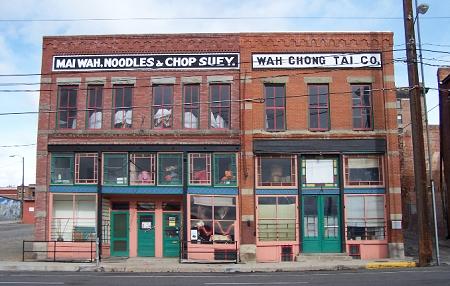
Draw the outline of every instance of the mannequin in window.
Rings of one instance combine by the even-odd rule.
[[[178,170],[177,166],[173,165],[165,167],[164,172],[165,170],[164,180],[167,182],[176,182],[178,179]]]
[[[271,166],[270,181],[271,182],[276,182],[274,183],[282,182],[283,174],[283,170],[281,166],[277,164],[275,164]]]
[[[224,174],[220,181],[221,184],[231,184],[233,182],[234,178],[233,172],[232,172],[231,168],[229,168],[224,171]]]
[[[151,181],[151,177],[149,172],[144,170],[140,172],[138,176],[138,181],[141,183],[150,183]]]

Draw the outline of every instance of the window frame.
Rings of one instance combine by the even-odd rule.
[[[96,153],[75,153],[75,159],[74,180],[74,184],[85,184],[90,185],[99,183],[98,182],[98,154]],[[94,164],[93,171],[94,171],[93,175],[94,179],[79,179],[80,169],[80,165],[81,167],[80,161],[81,157],[94,158]]]
[[[265,83],[264,86],[265,109],[264,117],[265,127],[265,131],[276,132],[281,132],[286,130],[286,93],[286,84]],[[276,94],[277,88],[282,88],[283,95],[282,106],[277,106]],[[274,116],[273,128],[269,128],[268,123],[267,113],[269,110],[273,110]],[[280,109],[283,114],[282,118],[283,122],[282,123],[283,126],[279,129],[277,127],[277,118],[276,114]],[[268,106],[269,99],[268,96],[268,88],[273,89],[273,95],[274,93],[273,101],[273,106]]]
[[[370,131],[374,129],[373,102],[372,88],[371,84],[351,84],[352,104],[352,126],[353,130],[358,131]],[[366,127],[363,127],[363,110],[368,113],[370,121],[370,126]],[[359,109],[359,126],[355,126],[354,118],[353,113],[355,109]],[[368,88],[368,93],[369,105],[364,105],[363,102],[364,102],[363,97],[365,94],[366,88]],[[360,90],[360,96],[355,98],[356,90]],[[354,101],[358,99],[359,97],[359,105],[355,105]]]
[[[193,241],[191,240],[191,244],[212,245],[221,245],[233,243],[233,244],[237,242],[239,238],[239,207],[238,198],[237,196],[217,195],[189,195],[188,212],[188,223],[191,230],[195,228],[193,222],[198,221],[204,221],[211,222],[211,234],[212,240],[204,241],[199,239]],[[195,197],[210,198],[213,202],[211,206],[211,218],[192,218],[193,213],[193,209],[192,207]],[[221,219],[215,219],[215,208],[224,206],[217,206],[216,202],[218,198],[222,198],[231,199],[234,203],[233,207],[234,209],[234,219],[225,219],[225,217]],[[216,222],[233,222],[228,228],[233,229],[233,240],[215,240],[214,237],[216,234]],[[201,237],[198,235],[199,238]]]
[[[174,105],[174,84],[158,84],[156,85],[152,85],[152,103],[151,124],[152,128],[157,130],[166,129],[173,129]],[[169,126],[164,127],[165,122],[161,121],[161,126],[156,126],[155,119],[155,115],[158,110],[170,110]],[[162,96],[161,99],[161,104],[155,104],[156,99],[157,89],[161,89]],[[168,100],[169,103],[166,103],[167,98]],[[164,118],[164,113],[163,116]]]
[[[102,154],[102,185],[107,186],[128,186],[129,184],[129,158],[128,153],[124,152],[106,152]],[[116,178],[116,183],[112,183],[108,182],[105,181],[107,169],[106,166],[107,160],[109,160],[109,158],[119,157],[122,156],[125,158],[126,166],[126,175],[125,179],[127,179],[122,183],[117,183],[117,179]]]
[[[50,185],[73,185],[74,183],[74,153],[53,153],[51,154],[50,179]],[[55,170],[54,166],[56,157],[57,158],[69,158],[70,160],[70,173],[71,177],[68,182],[54,182],[54,174]]]
[[[156,155],[155,153],[145,152],[130,152],[129,155],[129,185],[132,186],[152,186],[156,185]],[[136,168],[139,168],[134,161],[137,158],[142,159],[146,159],[150,160],[150,168],[149,173],[150,177],[146,183],[143,179],[139,180],[139,178],[140,174],[136,174],[136,179],[135,181],[132,169],[133,164]],[[143,170],[141,171],[137,170],[135,171],[140,173],[141,172],[146,171],[148,170]]]
[[[183,87],[183,99],[182,128],[185,129],[200,129],[200,117],[201,113],[200,104],[200,84],[184,84]],[[189,112],[191,113],[191,117],[196,115],[192,112],[197,110],[197,126],[195,127],[186,127],[186,113]],[[197,98],[199,99],[195,102],[193,99],[193,94],[195,89],[199,90],[198,91]],[[190,102],[187,101],[187,90],[190,90]],[[191,126],[192,124],[192,117],[191,118]]]
[[[332,189],[339,188],[340,181],[339,176],[340,169],[338,159],[334,157],[325,157],[321,158],[309,157],[303,157],[301,160],[300,171],[301,181],[301,185],[302,189],[317,189],[317,188],[321,189],[325,188]],[[306,162],[306,161],[310,160],[332,160],[333,162],[333,178],[334,182],[332,183],[307,183],[307,172],[306,167],[307,169]]]
[[[298,207],[299,209],[298,202],[298,197],[295,195],[289,195],[256,195],[256,219],[257,217],[256,224],[256,239],[258,244],[282,244],[295,242],[299,241],[298,220],[299,220]],[[283,221],[293,221],[294,229],[293,233],[295,238],[292,240],[280,240],[279,236],[278,231],[275,231],[276,239],[272,240],[261,240],[260,229],[260,221],[261,219],[259,211],[260,207],[260,198],[274,198],[276,203],[275,207],[275,211],[276,217],[274,218],[263,218],[263,220],[267,220],[276,221],[275,227],[277,228],[280,220]],[[289,198],[287,197],[294,199],[294,207],[295,209],[294,214],[294,218],[279,218],[278,212],[279,198]]]
[[[86,129],[92,130],[101,129],[103,126],[103,120],[104,114],[103,112],[104,86],[100,84],[93,84],[91,85],[87,85],[86,94],[86,104],[87,108],[86,113]],[[97,123],[98,112],[100,112],[101,117],[99,121],[100,125],[99,127],[91,126],[91,116],[94,116],[94,122]],[[94,98],[95,106],[91,106],[91,96],[95,97]],[[99,96],[100,98],[100,106],[97,105]]]
[[[354,198],[359,197],[363,198],[364,202],[364,218],[352,218],[348,216],[347,212],[349,208],[345,208],[345,219],[344,223],[345,227],[345,240],[353,242],[376,241],[387,241],[387,215],[386,194],[345,194],[345,205],[348,206],[349,198]],[[373,218],[367,218],[368,203],[366,199],[369,197],[378,197],[383,199],[383,217]],[[360,228],[365,228],[364,232],[365,236],[358,239],[349,239],[349,223],[348,219],[358,219],[363,220],[364,226],[360,226]],[[368,239],[368,232],[367,228],[383,228],[383,239]],[[379,226],[366,226],[370,220],[380,220],[383,219],[383,227]]]
[[[385,182],[384,165],[384,156],[380,154],[368,155],[357,154],[355,155],[344,155],[343,159],[344,161],[344,187],[362,188],[360,187],[369,188],[375,188],[384,187],[385,185],[384,180]],[[350,176],[349,169],[350,171],[349,164],[349,160],[354,158],[371,159],[377,159],[378,163],[379,175],[379,180],[375,182],[361,181],[356,182],[352,184],[349,177]]]
[[[232,125],[231,122],[232,117],[231,115],[231,111],[232,85],[229,83],[214,83],[209,85],[209,94],[208,123],[209,129],[220,130],[230,130]],[[213,113],[213,109],[219,110],[219,114],[222,115],[222,110],[227,111],[228,117],[228,127],[213,127],[211,117],[214,118]],[[219,100],[214,102],[213,98],[213,93],[212,89],[216,87],[219,88],[218,93]],[[229,99],[222,99],[223,89],[228,87],[229,93]],[[222,121],[226,122],[222,116],[221,115]],[[213,105],[218,102],[218,105]]]
[[[55,220],[67,219],[68,221],[64,225],[59,222],[59,227],[63,226],[64,228],[62,232],[64,233],[71,233],[71,241],[95,241],[96,237],[97,229],[96,220],[97,222],[97,202],[98,200],[97,195],[93,194],[73,193],[51,193],[51,205],[52,211],[50,215],[49,214],[51,228],[48,234],[50,241],[56,241],[62,233],[58,234],[59,231],[55,231],[56,226],[54,224],[58,225]],[[90,197],[94,198],[93,202],[95,207],[93,211],[94,217],[92,218],[81,218],[77,215],[79,208],[77,208],[77,199],[82,197]],[[71,210],[72,214],[71,217],[55,216],[55,201],[72,201],[72,206]],[[86,232],[82,229],[78,232],[81,236],[81,238],[75,238],[76,234],[75,229],[77,226],[79,220],[90,220],[93,225],[89,227],[90,229],[94,228],[94,232]],[[72,230],[66,232],[66,228],[70,220],[72,221],[71,226]],[[67,200],[55,200],[56,197],[67,197]],[[64,235],[61,236],[64,238]]]
[[[238,185],[239,168],[237,160],[237,154],[235,153],[213,153],[212,163],[213,169],[213,179],[212,179],[214,187],[237,187]],[[219,168],[217,162],[219,159],[228,158],[226,157],[231,158],[232,162],[231,170],[232,172],[232,176],[234,173],[234,178],[232,178],[230,183],[229,184],[225,183],[220,183],[225,176],[225,174],[223,174],[219,173]]]
[[[78,113],[77,106],[77,101],[79,86],[77,85],[58,85],[57,102],[56,124],[56,128],[62,130],[70,130],[77,129],[77,117]],[[60,123],[60,119],[63,112],[67,113],[67,120],[64,128]],[[67,96],[66,100],[67,104],[63,107],[61,106],[62,102],[61,96]],[[72,95],[74,98],[74,106],[71,106],[71,99]],[[69,127],[69,120],[72,119],[72,125],[73,126]],[[69,116],[72,112],[76,113],[72,116]],[[74,93],[71,92],[74,91]]]
[[[124,84],[117,84],[112,87],[112,111],[113,109],[112,116],[112,129],[131,129],[133,126],[133,93],[134,85]],[[116,104],[117,92],[118,90],[122,90],[122,106],[117,106]],[[125,102],[126,90],[130,89],[130,106],[124,106]],[[116,123],[116,115],[118,111],[122,111],[122,123]],[[129,110],[131,114],[130,123],[127,123],[127,114]],[[121,126],[116,127],[116,124],[121,124]]]
[[[211,186],[212,184],[213,173],[211,153],[195,153],[193,152],[188,154],[188,172],[189,177],[188,180],[188,185],[191,186]],[[205,159],[206,168],[205,170],[201,170],[200,172],[205,171],[206,175],[204,180],[199,179],[195,179],[194,162],[195,159]]]
[[[157,186],[182,186],[185,178],[184,177],[184,166],[183,153],[179,152],[158,152],[157,155],[157,164],[156,171],[157,169],[156,182]],[[171,156],[175,157],[175,156],[179,157],[177,162],[181,165],[178,169],[180,178],[180,183],[172,183],[174,184],[168,183],[162,183],[162,178],[163,178],[162,174],[163,170],[161,170],[161,157]]]
[[[331,130],[330,101],[330,93],[329,84],[308,84],[308,130],[313,132],[317,131],[321,131],[323,132]],[[311,127],[311,111],[317,111],[317,127]],[[322,110],[326,110],[327,122],[326,120],[327,124],[324,128],[320,123],[321,122],[320,118]],[[327,100],[326,101],[326,106],[321,106],[320,99],[321,95],[325,95]],[[320,88],[326,87],[326,94],[320,93]],[[311,103],[312,97],[316,97],[317,103],[314,105]],[[315,89],[315,93],[313,93],[313,89]]]
[[[298,184],[297,173],[297,155],[264,155],[256,157],[256,168],[255,172],[256,176],[256,188],[263,189],[271,189],[269,188],[276,189],[290,189],[297,188]],[[270,185],[264,185],[262,181],[262,176],[263,172],[262,167],[262,159],[285,159],[290,161],[291,168],[289,176],[291,179],[291,183],[283,182],[274,185],[274,182],[271,182]]]

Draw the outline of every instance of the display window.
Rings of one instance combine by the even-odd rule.
[[[296,197],[292,196],[259,196],[257,199],[257,213],[258,217],[257,226],[258,240],[261,242],[286,241],[296,241]]]

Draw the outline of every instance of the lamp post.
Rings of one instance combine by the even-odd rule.
[[[431,189],[432,197],[432,207],[433,211],[434,231],[435,241],[436,255],[436,259],[437,265],[440,265],[439,243],[436,212],[436,203],[435,194],[434,183],[432,175],[432,155],[430,138],[429,133],[429,128],[427,107],[426,92],[424,70],[423,59],[423,55],[421,41],[419,14],[425,15],[429,9],[429,5],[425,3],[418,5],[417,0],[415,0],[416,12],[415,18],[414,20],[417,24],[417,30],[419,53],[420,69],[422,85],[422,90],[424,109],[424,119],[426,135],[427,142],[428,164],[428,188]]]
[[[24,189],[24,158],[23,156],[15,155],[11,155],[8,157],[21,157],[22,159],[22,179],[21,192],[20,196],[21,206],[20,217],[22,221],[23,218],[23,206],[25,190]]]

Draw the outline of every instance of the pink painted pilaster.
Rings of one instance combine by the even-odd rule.
[[[129,218],[129,256],[132,257],[136,257],[137,255],[137,218],[136,201],[130,201]]]

